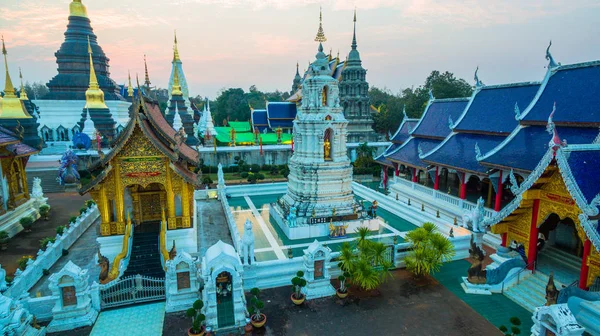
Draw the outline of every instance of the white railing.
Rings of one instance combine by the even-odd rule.
[[[234,218],[232,213],[227,199],[225,189],[221,187],[218,191],[218,197],[221,202],[228,225],[233,242],[236,251],[241,251],[241,237]]]
[[[99,216],[99,210],[95,204],[83,214],[78,217],[75,223],[70,224],[69,228],[65,230],[61,236],[57,234],[55,242],[48,244],[45,251],[39,250],[35,261],[30,258],[24,271],[17,270],[12,284],[4,294],[14,298],[18,298],[32,287],[42,278],[44,269],[49,270],[62,256],[63,249],[68,250],[73,244],[90,226]]]
[[[24,302],[26,307],[31,314],[35,316],[38,322],[43,322],[50,321],[53,316],[52,310],[55,306],[57,301],[57,297],[50,295],[51,296],[37,297],[31,297],[27,298]]]
[[[433,196],[435,190],[432,189],[416,183],[413,183],[414,189],[418,191],[422,192],[431,196]]]

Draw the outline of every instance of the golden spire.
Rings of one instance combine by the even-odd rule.
[[[173,96],[178,95],[178,96],[183,95],[179,81],[179,78],[178,71],[177,67],[174,67],[174,69],[173,82],[171,95]]]
[[[128,72],[128,97],[133,97],[134,95],[134,91],[131,82],[131,78],[129,70]]]
[[[92,50],[88,35],[88,49],[90,68],[90,76],[89,87],[85,94],[86,96],[86,104],[84,108],[107,108],[107,107],[104,101],[104,93],[99,87],[93,63],[92,56]]]
[[[19,66],[19,73],[21,85],[20,90],[20,99],[23,100],[28,100],[28,97],[24,87],[23,80],[22,71],[21,73],[21,69]]]
[[[178,51],[178,44],[176,35],[176,31],[175,30],[174,37],[174,51],[173,62],[180,61],[180,59]]]
[[[319,26],[317,34],[315,38],[315,41],[321,43],[327,41],[327,40],[324,33],[322,25],[322,9],[320,6],[320,13]]]
[[[81,0],[73,0],[69,7],[70,11],[69,17],[70,16],[76,16],[88,18],[87,13],[86,7],[82,4]]]
[[[150,84],[151,84],[149,77],[148,69],[146,59],[146,54],[144,54],[144,58],[145,72],[145,86],[146,84],[147,88],[150,88]]]
[[[0,118],[5,119],[12,119],[31,118],[25,107],[23,103],[15,94],[14,86],[13,86],[8,69],[7,56],[7,52],[3,36],[2,37],[2,54],[4,55],[5,71],[6,79],[3,99],[1,101],[1,111]]]

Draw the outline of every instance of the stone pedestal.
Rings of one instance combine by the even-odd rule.
[[[206,317],[206,326],[211,328],[215,331],[222,329],[240,328],[246,325],[246,303],[242,281],[244,269],[239,257],[233,246],[219,241],[208,249],[202,260],[202,269],[201,271],[205,286],[202,292],[202,299],[204,303],[204,313]],[[219,303],[225,300],[233,300],[233,308],[229,308],[223,307],[223,309],[231,309],[234,311],[229,312],[233,317],[231,325],[219,327],[218,318]]]
[[[334,295],[336,291],[331,284],[329,271],[330,267],[329,265],[331,258],[331,248],[324,246],[316,240],[303,251],[304,253],[303,260],[304,258],[305,279],[307,280],[307,284],[304,290],[307,300],[325,297]]]
[[[166,282],[166,312],[184,311],[192,307],[193,303],[199,298],[199,284],[197,274],[197,269],[196,264],[192,257],[187,252],[181,252],[173,259],[167,261]]]
[[[92,307],[92,303],[90,291],[88,270],[83,270],[72,262],[70,260],[60,272],[52,274],[49,279],[49,287],[56,300],[56,304],[52,310],[53,315],[53,319],[48,326],[48,332],[57,332],[74,329],[80,327],[93,325],[98,315],[98,311]]]

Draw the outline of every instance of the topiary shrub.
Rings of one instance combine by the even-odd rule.
[[[56,233],[59,235],[63,235],[64,232],[66,228],[65,226],[61,225],[56,228]]]
[[[51,237],[46,237],[40,240],[40,247],[43,251],[44,250],[46,249],[48,244],[50,243],[54,243],[55,242],[55,238]]]
[[[85,203],[85,205],[88,207],[86,208],[90,208],[92,207],[96,204],[94,200],[87,200]]]
[[[30,255],[26,255],[19,258],[17,262],[18,266],[18,268],[22,270],[23,271],[26,269],[28,260],[31,259],[32,259],[33,261],[34,257]]]
[[[84,212],[85,214],[88,208],[87,207],[83,207],[81,208],[80,208],[79,212],[80,216],[84,214]]]
[[[29,216],[24,216],[26,217],[22,217],[19,221],[21,225],[22,225],[26,232],[30,232],[31,230],[31,228],[34,222],[33,218]]]
[[[62,249],[62,256],[67,256],[69,253],[70,252],[66,249]]]
[[[69,220],[69,223],[74,224],[76,222],[77,218],[76,216],[71,216]]]
[[[241,178],[247,178],[249,175],[249,173],[247,172],[242,172],[240,175]]]
[[[201,309],[202,309],[204,305],[202,300],[196,300],[193,304],[192,308],[190,308],[186,311],[186,315],[190,318],[192,318],[192,326],[189,330],[194,334],[199,334],[203,332],[204,328],[205,315],[201,313]]]
[[[296,299],[298,300],[303,298],[304,294],[301,292],[302,288],[306,286],[307,282],[304,278],[304,272],[300,270],[300,271],[297,272],[296,277],[295,277],[291,280],[292,284],[293,291],[292,296]]]
[[[43,275],[46,276],[50,274],[50,271],[47,269],[43,269]]]

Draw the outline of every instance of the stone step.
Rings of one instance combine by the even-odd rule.
[[[517,284],[511,287],[504,292],[504,295],[532,313],[536,307],[544,305],[546,301],[545,296],[545,290],[548,280],[548,276],[537,271],[536,273],[522,280]]]
[[[56,169],[52,169],[48,170],[27,170],[27,182],[30,192],[32,189],[34,177],[39,177],[42,181],[41,185],[44,193],[61,193],[65,191],[65,188],[57,182],[58,170]]]
[[[544,257],[560,263],[565,266],[578,272],[581,267],[581,258],[578,257],[557,249],[555,248],[549,248],[541,251],[540,257],[544,258]]]

